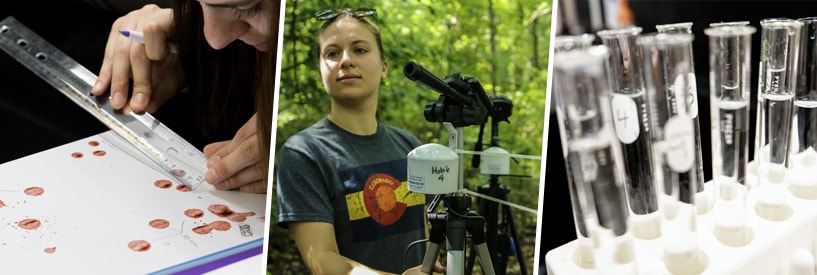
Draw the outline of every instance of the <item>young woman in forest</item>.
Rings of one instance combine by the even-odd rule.
[[[257,0],[237,2],[233,0],[173,0],[170,8],[147,5],[115,20],[110,32],[102,65],[92,93],[99,96],[110,90],[110,103],[113,108],[127,111],[168,112],[183,124],[190,125],[191,133],[180,133],[184,138],[199,139],[208,158],[205,180],[220,190],[239,189],[246,192],[263,193],[267,191],[267,175],[272,122],[277,38],[281,2],[277,0]],[[142,31],[144,36],[144,44],[137,43],[120,34],[121,30]],[[170,53],[169,40],[178,44],[178,54]],[[159,111],[159,106],[170,105]]]
[[[388,125],[377,119],[379,86],[382,79],[386,78],[388,66],[383,50],[379,28],[368,19],[376,14],[374,9],[334,9],[316,13],[317,19],[326,21],[317,32],[319,71],[323,86],[330,100],[330,109],[326,117],[289,138],[277,152],[277,196],[279,225],[290,229],[303,260],[314,274],[348,274],[353,271],[358,272],[418,273],[424,251],[422,244],[409,249],[411,243],[426,238],[424,206],[426,202],[424,194],[408,192],[406,181],[407,153],[421,144],[414,135],[405,130]]]

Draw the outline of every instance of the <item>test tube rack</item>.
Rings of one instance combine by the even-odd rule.
[[[747,182],[746,203],[743,209],[745,216],[745,227],[748,231],[749,242],[741,246],[732,246],[722,243],[716,236],[717,229],[722,217],[718,211],[719,205],[715,204],[710,210],[696,215],[698,248],[703,256],[701,271],[688,274],[715,275],[744,274],[783,275],[815,275],[815,264],[817,252],[817,165],[813,159],[807,159],[798,163],[800,176],[792,175],[789,191],[785,193],[787,204],[790,208],[790,216],[780,221],[772,221],[760,217],[755,209],[758,205],[758,188],[751,188],[757,185],[757,170],[755,164],[750,162]],[[556,275],[609,274],[620,274],[616,269],[600,270],[584,267],[577,263],[579,257],[578,240],[574,240],[547,252],[545,260],[548,274]],[[634,264],[639,274],[672,274],[666,266],[662,245],[665,241],[660,236],[649,240],[632,237],[634,254],[634,260],[628,264]],[[705,184],[707,189],[714,188],[712,181]]]

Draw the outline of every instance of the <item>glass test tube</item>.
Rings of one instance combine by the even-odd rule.
[[[611,119],[609,87],[604,63],[608,57],[608,49],[603,46],[593,46],[587,48],[555,52],[553,61],[555,94],[561,139],[566,153],[565,160],[569,169],[568,173],[575,184],[575,189],[589,237],[593,238],[595,269],[610,274],[635,274],[634,252],[627,221],[626,201],[621,175],[621,159],[620,144],[616,141]]]
[[[592,46],[596,36],[592,34],[586,33],[587,34],[569,35],[559,35],[555,36],[554,47],[554,51],[557,52],[575,49],[580,48],[586,48]]]
[[[718,194],[716,198],[717,202],[715,235],[722,243],[733,246],[742,246],[748,244],[750,237],[744,217],[746,187],[745,182],[748,160],[749,113],[751,68],[750,64],[751,44],[751,37],[756,31],[755,27],[743,25],[721,25],[721,27],[713,27],[703,30],[709,40],[710,114],[713,182]]]
[[[691,29],[694,23],[691,22],[679,22],[681,23],[659,24],[655,26],[658,33],[692,33]]]
[[[686,60],[691,57],[689,44],[693,38],[691,34],[659,34],[643,34],[636,40],[643,57],[643,69],[649,109],[656,170],[656,178],[663,180],[664,194],[660,196],[662,212],[662,242],[664,250],[664,263],[670,272],[676,274],[698,274],[705,268],[705,255],[698,249],[694,187],[681,185],[695,182],[681,181],[685,174],[689,174],[686,178],[694,179],[697,171],[694,166],[694,133],[692,120],[684,103],[687,92],[686,88],[676,89],[676,87],[688,87],[691,61]]]
[[[791,162],[791,173],[790,182],[792,192],[797,196],[808,199],[817,199],[817,178],[812,175],[817,167],[817,17],[798,18],[798,21],[803,23],[801,35],[800,54],[800,64],[794,102],[794,122]]]
[[[692,119],[693,124],[695,151],[695,169],[697,170],[693,178],[684,178],[693,174],[682,175],[681,181],[691,181],[687,184],[682,182],[682,185],[687,185],[694,186],[697,193],[698,199],[696,203],[699,213],[705,213],[710,207],[709,198],[713,196],[706,196],[706,193],[702,193],[705,188],[702,151],[702,145],[700,128],[699,109],[699,104],[693,54],[692,43],[690,40],[688,53],[691,55],[688,59],[690,70],[687,75],[688,79],[688,84],[686,97],[687,113]],[[689,22],[683,22],[679,23],[655,25],[658,33],[673,33],[692,34],[692,29],[693,23]],[[673,98],[670,100],[677,100]]]
[[[636,40],[643,55],[645,86],[648,92],[648,105],[650,109],[650,118],[652,134],[653,148],[664,155],[661,159],[654,160],[663,166],[663,172],[665,194],[672,195],[689,204],[695,204],[695,194],[701,182],[697,181],[697,174],[695,144],[695,132],[692,118],[688,110],[690,106],[687,102],[688,89],[694,79],[690,77],[692,63],[687,60],[692,57],[690,44],[693,38],[691,34],[657,34],[643,35]],[[684,127],[667,129],[667,123],[682,123]],[[659,71],[663,74],[657,75],[648,69]],[[690,132],[688,145],[686,131]],[[692,126],[686,127],[687,119]],[[647,57],[647,53],[654,55]],[[675,133],[676,129],[682,133]],[[652,88],[652,95],[649,94]]]
[[[604,30],[597,32],[603,44],[609,48],[610,56],[607,65],[612,92],[611,99],[612,112],[614,129],[623,151],[625,183],[629,209],[633,215],[630,216],[635,237],[645,239],[653,239],[660,236],[660,218],[657,214],[658,208],[656,189],[654,181],[652,155],[652,148],[645,95],[641,72],[641,58],[634,40],[643,30],[639,27],[628,27],[630,28]]]
[[[769,220],[783,220],[788,218],[791,214],[786,202],[788,179],[788,172],[792,133],[793,105],[795,83],[798,67],[799,41],[800,29],[803,23],[789,19],[765,19],[760,21],[761,29],[761,42],[759,71],[758,124],[759,128],[755,153],[755,160],[758,164],[758,203],[756,209],[759,216]]]
[[[566,161],[565,165],[567,172],[568,187],[577,237],[577,246],[572,258],[577,266],[588,269],[594,268],[593,249],[593,245],[584,218],[585,214],[580,206],[580,200],[571,171],[570,163]],[[565,51],[587,48],[593,45],[595,35],[589,34],[583,34],[579,35],[559,35],[555,37],[554,46],[555,56]],[[566,140],[562,140],[562,151],[566,160],[568,152]],[[554,79],[552,86],[554,91],[561,90],[560,82]],[[562,115],[557,115],[557,120],[560,126],[565,123],[561,120],[567,116],[562,113]],[[558,107],[560,100],[560,96],[554,96],[553,99]],[[558,114],[561,109],[555,108]]]
[[[710,23],[709,27],[715,27],[734,26],[745,26],[750,24],[750,22],[748,21],[731,21],[727,22],[724,22]]]
[[[708,25],[712,28],[717,27],[740,26],[749,26],[751,21],[730,21],[724,22],[720,22],[711,23]],[[757,166],[756,162],[749,162],[746,167],[747,171],[746,176],[750,176],[752,177],[756,176]],[[750,188],[752,185],[748,183],[745,177],[742,183],[746,185],[747,188]],[[756,127],[755,132],[752,136],[757,136],[758,129]]]

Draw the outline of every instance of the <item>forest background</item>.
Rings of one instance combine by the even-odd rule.
[[[422,142],[448,145],[448,131],[439,123],[427,121],[424,115],[425,104],[436,102],[441,94],[406,78],[403,73],[403,66],[412,60],[440,78],[456,73],[477,79],[489,96],[503,96],[512,102],[511,114],[506,121],[498,122],[499,146],[513,154],[535,157],[512,157],[509,176],[500,176],[497,183],[509,190],[507,200],[531,209],[538,209],[541,160],[546,98],[552,0],[466,1],[394,0],[368,1],[288,0],[286,4],[277,119],[276,150],[292,135],[316,122],[328,113],[329,103],[317,69],[318,61],[315,39],[317,30],[323,22],[314,18],[315,12],[331,8],[376,8],[375,22],[380,25],[385,54],[389,65],[388,78],[381,82],[378,109],[379,119],[385,123],[405,129],[415,134]],[[308,274],[287,230],[275,225],[277,209],[273,192],[268,257],[268,274]],[[518,260],[522,258],[528,275],[533,272],[537,215],[511,207],[512,219],[523,255],[509,257],[507,274],[523,274]],[[490,182],[490,175],[481,174],[480,169],[471,167],[471,155],[465,155],[464,186],[473,191]],[[480,137],[480,125],[464,127],[465,150],[473,150]],[[482,137],[483,149],[488,148],[491,139],[492,123],[490,118],[486,123]],[[471,210],[477,211],[476,198]]]

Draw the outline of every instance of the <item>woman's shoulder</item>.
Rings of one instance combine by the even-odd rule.
[[[308,127],[301,130],[295,134],[291,136],[284,142],[284,146],[291,147],[295,146],[295,147],[309,144],[313,144],[325,138],[329,133],[330,135],[331,130],[327,128],[328,126],[325,118],[318,121],[312,125]]]
[[[395,126],[386,124],[382,124],[387,134],[394,136],[396,136],[400,138],[408,141],[413,144],[419,144],[419,139],[411,132],[405,129]]]

